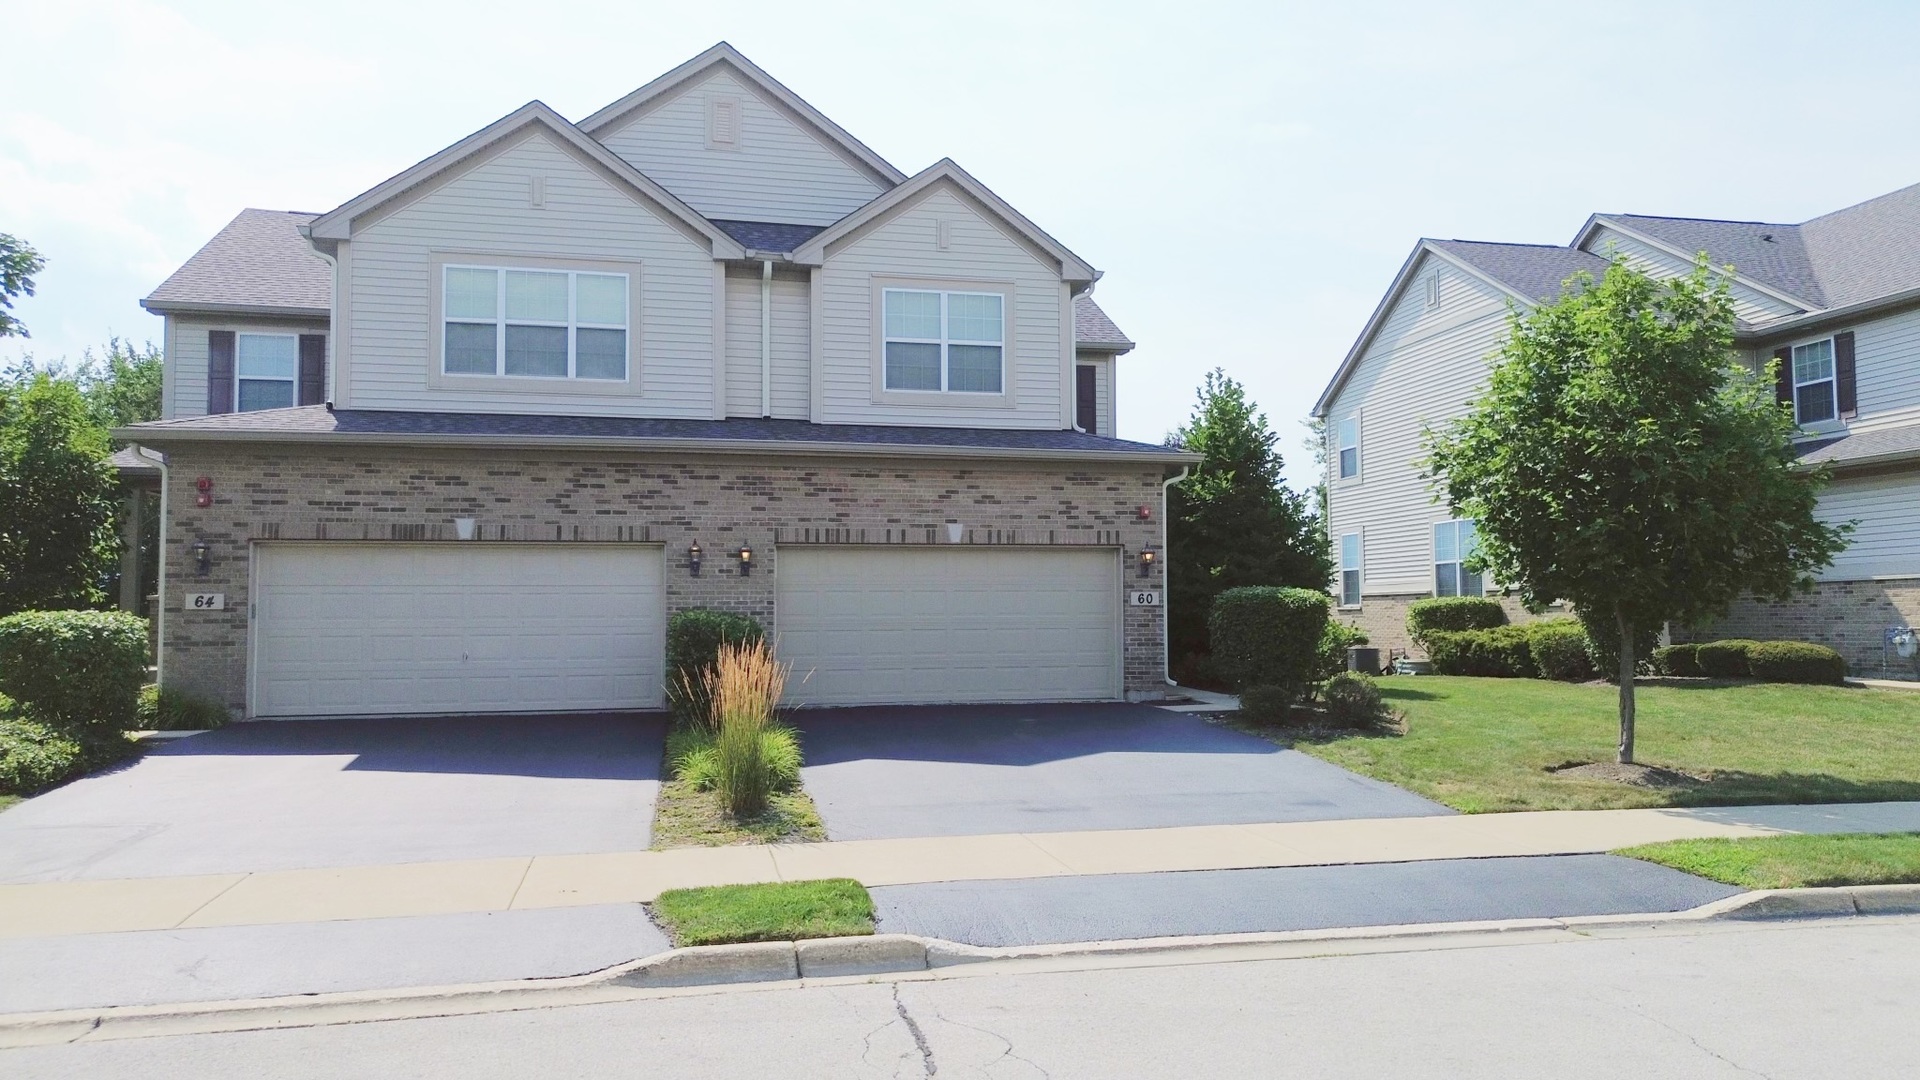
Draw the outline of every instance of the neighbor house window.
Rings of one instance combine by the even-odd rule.
[[[1004,299],[1001,294],[883,289],[884,355],[884,389],[891,390],[1000,394],[1004,387]]]
[[[235,342],[235,411],[249,411],[292,407],[296,404],[299,367],[299,338],[295,335],[238,333]]]
[[[1337,459],[1338,477],[1343,479],[1357,477],[1360,469],[1360,421],[1358,416],[1351,416],[1339,421],[1337,428]]]
[[[1795,411],[1797,421],[1802,424],[1833,420],[1836,416],[1834,345],[1832,338],[1793,347],[1791,354]]]
[[[1355,607],[1361,604],[1361,561],[1362,555],[1361,536],[1358,532],[1341,535],[1339,548],[1340,562],[1340,605],[1344,607]]]
[[[443,371],[450,375],[497,375],[568,379],[624,381],[627,377],[628,306],[629,280],[625,274],[451,266],[445,267],[443,317]]]
[[[1477,551],[1477,537],[1475,523],[1471,521],[1451,521],[1434,524],[1433,529],[1433,543],[1435,574],[1435,596],[1479,596],[1485,593],[1481,573],[1467,569],[1465,564]]]

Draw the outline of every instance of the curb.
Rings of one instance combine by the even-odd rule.
[[[1495,935],[1534,932],[1568,933],[1701,922],[1920,914],[1920,884],[1753,891],[1680,912],[1463,922],[1124,940],[995,948],[896,934],[682,948],[580,976],[454,986],[348,992],[195,1003],[94,1008],[0,1015],[0,1048],[94,1040],[303,1027],[608,1003],[710,987],[755,984],[768,988],[802,980],[904,975],[993,962],[1139,958],[1162,954],[1193,954],[1196,963],[1263,946],[1328,946],[1297,955],[1326,955],[1332,946],[1452,939],[1469,944]]]

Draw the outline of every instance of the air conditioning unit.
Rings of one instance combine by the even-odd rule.
[[[1885,667],[1909,667],[1916,675],[1920,675],[1920,628],[1908,626],[1887,627],[1884,638]]]

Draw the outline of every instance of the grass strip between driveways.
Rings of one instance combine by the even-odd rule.
[[[719,886],[671,890],[661,893],[650,907],[656,920],[679,947],[744,942],[789,941],[813,938],[869,935],[874,933],[873,906],[867,890],[853,879],[838,878],[807,881]]]
[[[741,821],[727,813],[717,792],[676,777],[680,757],[703,744],[698,735],[678,729],[668,736],[662,768],[663,778],[655,804],[651,846],[656,850],[690,846],[723,846],[791,842],[816,842],[828,839],[815,804],[795,776],[789,787],[772,792],[766,812],[755,818]]]
[[[1920,833],[1792,835],[1753,838],[1681,840],[1622,849],[1613,853],[1648,861],[1735,886],[1760,889],[1920,883]]]
[[[1395,676],[1379,680],[1387,704],[1404,715],[1404,731],[1320,731],[1235,725],[1354,771],[1395,784],[1465,812],[1920,800],[1920,693],[1852,687],[1709,683],[1642,685],[1637,690],[1637,760],[1682,774],[1679,783],[1649,786],[1557,775],[1551,770],[1569,764],[1611,761],[1617,736],[1616,688],[1605,684],[1569,684],[1536,679]]]

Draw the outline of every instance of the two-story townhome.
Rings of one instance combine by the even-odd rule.
[[[535,101],[324,214],[245,210],[143,302],[166,319],[165,419],[121,432],[165,466],[160,678],[258,717],[650,708],[662,704],[664,626],[671,612],[699,605],[755,615],[793,666],[792,700],[806,704],[1123,699],[1164,690],[1164,624],[1158,598],[1165,485],[1194,455],[1114,438],[1117,358],[1133,346],[1090,299],[1098,271],[948,159],[909,177],[723,43],[575,124]]]
[[[1847,550],[1820,575],[1813,594],[1784,603],[1743,602],[1714,627],[1669,628],[1677,635],[1810,639],[1840,649],[1856,672],[1878,672],[1887,664],[1886,631],[1920,623],[1920,184],[1798,224],[1782,224],[1605,214],[1592,215],[1567,247],[1425,239],[1418,243],[1313,409],[1325,425],[1330,532],[1336,558],[1337,616],[1362,627],[1383,647],[1410,650],[1404,619],[1410,602],[1430,595],[1499,594],[1498,585],[1463,565],[1475,546],[1474,523],[1457,519],[1419,475],[1424,431],[1466,412],[1486,382],[1490,357],[1506,339],[1508,314],[1556,297],[1568,277],[1582,270],[1600,276],[1614,254],[1655,275],[1689,273],[1698,252],[1725,267],[1738,316],[1737,349],[1755,370],[1778,361],[1778,399],[1792,405],[1801,428],[1800,458],[1833,469],[1817,511],[1824,520],[1859,522]]]

